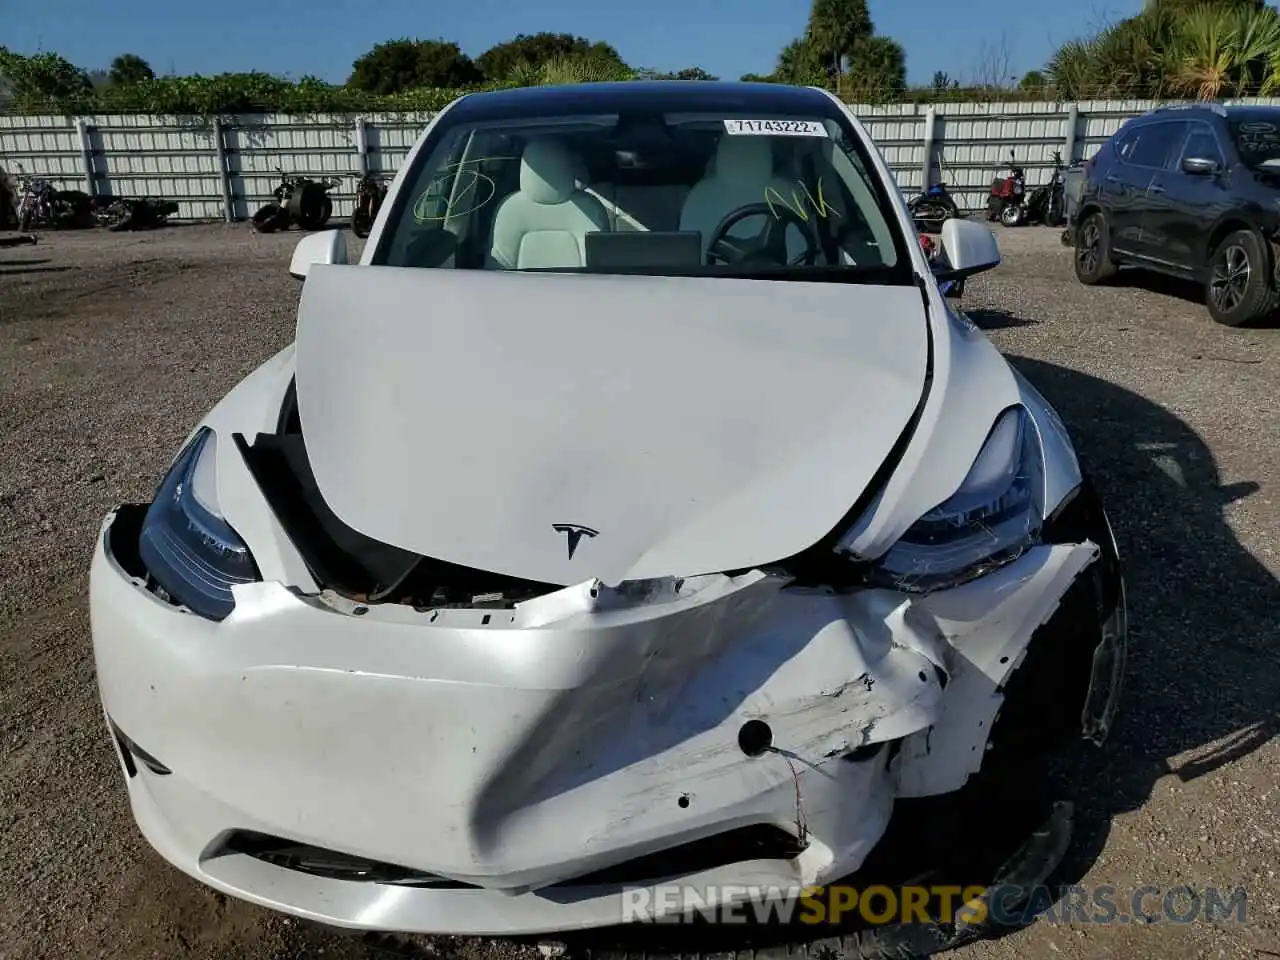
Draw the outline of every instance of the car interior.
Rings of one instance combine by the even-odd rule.
[[[723,120],[653,118],[479,127],[456,131],[426,159],[393,221],[379,262],[389,265],[514,270],[656,271],[666,269],[733,270],[747,263],[777,266],[893,266],[897,255],[887,218],[866,171],[828,123],[828,136],[745,135],[728,133]]]

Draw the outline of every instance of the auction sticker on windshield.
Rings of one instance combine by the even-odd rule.
[[[726,119],[724,123],[726,133],[732,135],[767,135],[827,137],[828,133],[824,125],[818,121],[800,120],[752,119]]]

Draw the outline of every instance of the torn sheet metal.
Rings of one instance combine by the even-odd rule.
[[[911,606],[907,619],[919,630],[946,639],[949,682],[941,700],[939,714],[930,728],[907,737],[896,760],[899,797],[927,796],[958,790],[981,765],[991,729],[1004,698],[1000,690],[1021,662],[1035,630],[1052,615],[1066,591],[1085,568],[1100,555],[1098,546],[1088,543],[1035,549],[1022,561],[975,582],[920,599]]]

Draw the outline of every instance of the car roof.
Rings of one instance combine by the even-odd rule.
[[[1207,113],[1233,121],[1256,119],[1280,120],[1280,106],[1256,105],[1226,105],[1215,102],[1199,102],[1170,104],[1157,107],[1134,119],[1134,121],[1143,123],[1174,118],[1180,113],[1202,114]]]
[[[1244,105],[1242,106],[1231,106],[1226,108],[1227,118],[1233,121],[1248,120],[1263,120],[1280,121],[1280,106]]]
[[[824,91],[814,88],[757,82],[650,80],[537,86],[468,94],[455,102],[450,112],[454,121],[479,122],[534,116],[558,116],[596,113],[694,113],[724,111],[738,113],[753,111],[766,115],[787,115],[840,119],[840,107]]]

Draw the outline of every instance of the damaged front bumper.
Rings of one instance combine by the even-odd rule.
[[[1108,723],[1118,685],[1114,651],[1123,651],[1123,595],[1113,549],[1087,518],[1048,526],[1062,535],[982,579],[921,598],[876,588],[843,594],[789,587],[785,578],[758,571],[611,590],[595,585],[568,588],[502,611],[350,604],[330,596],[301,596],[272,581],[235,587],[235,612],[219,623],[177,610],[144,588],[125,546],[136,533],[138,510],[121,509],[106,520],[91,567],[91,622],[102,701],[117,742],[135,816],[148,841],[170,862],[213,888],[281,911],[355,929],[468,934],[542,933],[614,925],[626,919],[627,891],[671,882],[704,892],[707,905],[769,887],[786,895],[857,871],[885,833],[898,798],[940,795],[960,789],[1000,744],[1017,676],[1051,646],[1054,691],[1095,736]],[[1096,655],[1119,609],[1119,639]],[[1087,586],[1097,604],[1064,603]],[[1054,658],[1074,664],[1074,690]]]

